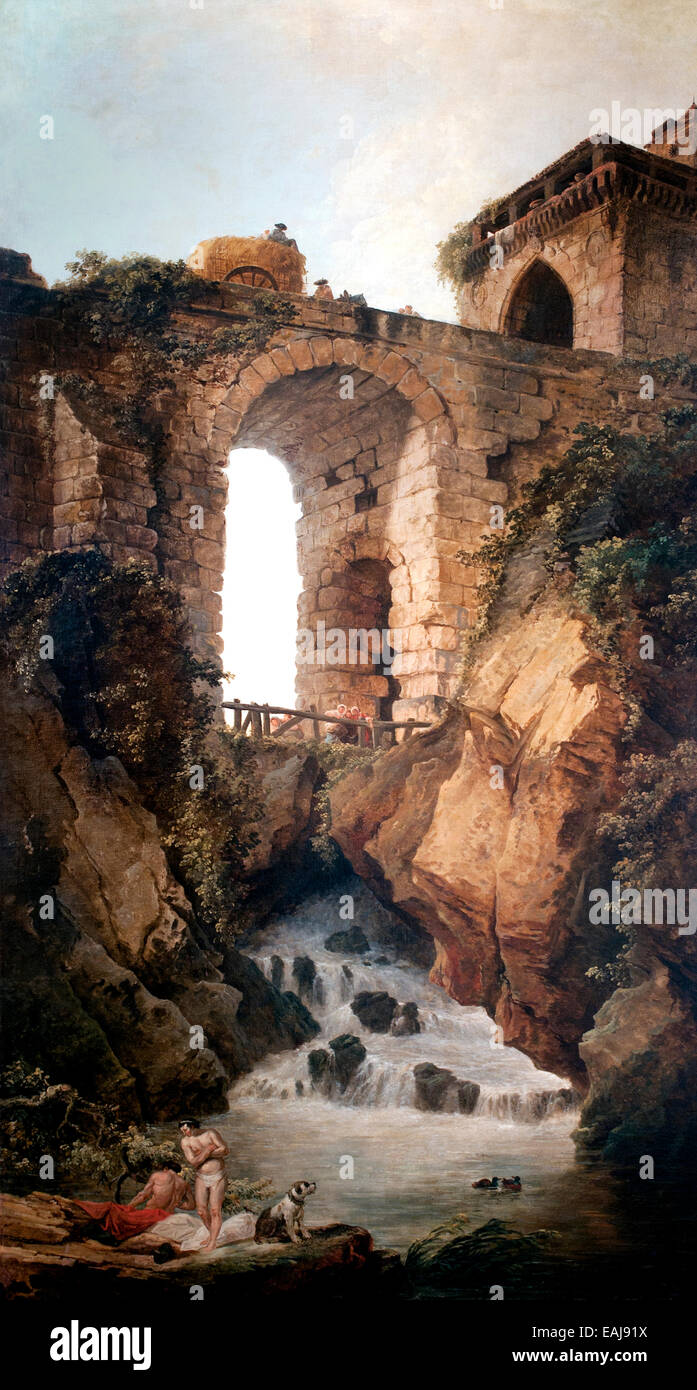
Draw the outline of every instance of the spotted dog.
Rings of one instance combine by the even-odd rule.
[[[304,1204],[306,1199],[316,1191],[316,1182],[301,1181],[294,1184],[279,1202],[262,1210],[257,1219],[254,1239],[257,1244],[275,1240],[283,1242],[288,1241],[295,1243],[311,1238],[304,1225]]]

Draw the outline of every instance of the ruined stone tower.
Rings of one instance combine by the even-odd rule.
[[[458,304],[462,324],[528,340],[642,358],[697,352],[697,158],[685,142],[677,143],[675,123],[658,128],[645,151],[616,141],[587,139],[507,196],[481,211],[473,224],[473,244],[465,265],[466,281]]]

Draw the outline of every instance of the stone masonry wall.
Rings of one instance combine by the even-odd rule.
[[[335,303],[295,297],[296,315],[242,371],[233,359],[180,374],[176,388],[153,403],[166,443],[156,476],[147,455],[127,446],[88,409],[89,395],[68,387],[46,402],[38,400],[40,373],[63,373],[116,388],[122,365],[100,349],[59,336],[51,292],[9,279],[0,282],[0,323],[5,363],[1,384],[4,473],[0,497],[5,571],[36,551],[98,544],[117,560],[138,555],[180,587],[200,653],[219,654],[226,498],[235,488],[235,447],[264,446],[285,462],[303,511],[297,530],[302,589],[298,625],[309,630],[361,627],[370,611],[386,613],[398,653],[388,676],[378,665],[298,665],[298,699],[325,709],[341,699],[382,713],[389,698],[398,717],[431,717],[456,690],[460,641],[476,610],[475,572],[455,558],[459,549],[475,549],[492,522],[492,507],[505,504],[523,480],[562,455],[583,419],[649,431],[671,399],[659,390],[653,403],[640,400],[638,375],[602,354],[546,347],[467,328],[370,310],[359,320]],[[186,327],[203,335],[249,314],[254,293],[242,287],[221,286],[219,305],[192,309]]]
[[[678,353],[697,354],[697,237],[693,227],[653,209],[643,209],[630,204],[625,235],[624,350],[627,355],[650,358],[670,356]]]
[[[463,325],[499,333],[505,332],[510,302],[522,278],[536,260],[542,261],[558,274],[571,296],[574,312],[573,346],[579,348],[620,354],[623,349],[622,300],[625,225],[623,219],[616,220],[607,204],[585,213],[547,237],[537,235],[518,245],[507,240],[507,228],[498,234],[496,241],[503,251],[504,261],[500,268],[485,269],[473,280],[465,284],[459,296],[459,314]]]

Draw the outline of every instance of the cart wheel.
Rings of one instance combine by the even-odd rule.
[[[270,272],[264,268],[256,265],[244,265],[233,268],[225,277],[225,282],[239,283],[276,290],[278,286],[276,280]]]

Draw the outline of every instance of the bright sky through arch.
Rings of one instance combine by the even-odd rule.
[[[225,683],[225,698],[294,707],[295,656],[298,596],[302,585],[297,566],[295,524],[300,514],[300,506],[293,502],[290,479],[284,464],[261,449],[241,449],[232,451],[228,467],[229,492],[226,513],[226,538],[223,605],[224,670],[234,673],[234,680]]]

